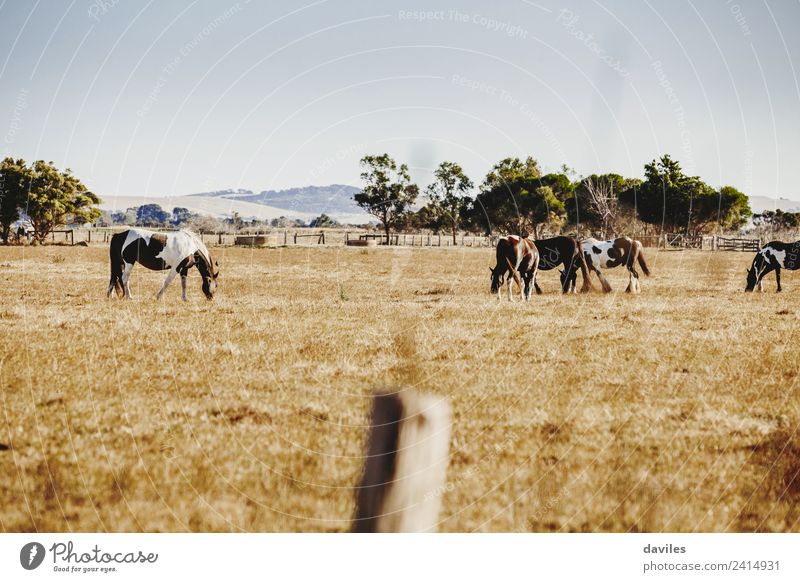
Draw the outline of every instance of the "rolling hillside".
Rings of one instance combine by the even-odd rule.
[[[267,190],[258,193],[248,190],[226,190],[180,196],[157,197],[127,196],[103,196],[100,207],[105,210],[112,211],[124,210],[131,207],[154,203],[158,204],[168,211],[175,207],[184,207],[195,213],[210,215],[220,218],[230,217],[235,212],[245,219],[267,220],[283,216],[293,219],[310,220],[324,213],[343,223],[363,224],[371,220],[370,216],[363,212],[352,200],[352,195],[359,190],[351,186],[340,185],[313,186],[276,191]]]

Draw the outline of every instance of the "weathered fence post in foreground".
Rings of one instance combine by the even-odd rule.
[[[395,393],[376,393],[374,397],[370,431],[363,475],[357,491],[357,506],[352,531],[361,533],[388,532],[422,532],[435,530],[445,484],[451,425],[451,410],[447,401],[435,396],[406,391]]]

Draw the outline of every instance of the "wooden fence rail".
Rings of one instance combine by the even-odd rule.
[[[739,238],[730,238],[718,236],[715,239],[715,249],[718,250],[746,251],[757,252],[761,247],[761,239]]]

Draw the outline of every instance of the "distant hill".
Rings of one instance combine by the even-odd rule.
[[[140,206],[147,204],[158,204],[169,212],[175,207],[183,207],[194,213],[209,215],[219,218],[229,218],[235,213],[245,219],[251,219],[268,220],[284,216],[291,219],[301,219],[306,221],[316,218],[316,214],[288,210],[267,205],[248,202],[234,197],[194,196],[157,197],[131,196],[101,196],[100,208],[109,211],[123,211],[128,208]]]
[[[194,194],[189,196],[216,197],[257,204],[261,204],[290,211],[317,215],[324,213],[333,216],[362,216],[366,220],[367,216],[355,203],[351,197],[360,190],[350,185],[333,184],[326,186],[311,186],[299,187],[282,190],[266,190],[259,193],[255,193],[249,190],[226,190]]]
[[[131,207],[152,203],[158,204],[168,211],[175,207],[185,207],[192,212],[214,216],[218,218],[229,218],[236,212],[241,218],[265,220],[284,216],[291,219],[300,219],[308,221],[324,213],[344,224],[363,224],[374,220],[353,202],[352,195],[360,189],[346,185],[330,185],[328,186],[309,186],[278,191],[268,190],[256,193],[250,190],[238,189],[231,189],[180,196],[157,197],[127,196],[112,196],[102,197],[100,208],[111,211],[124,210]]]
[[[750,207],[754,213],[760,213],[766,210],[773,210],[791,211],[795,212],[800,211],[800,201],[783,198],[771,198],[764,196],[749,196]]]

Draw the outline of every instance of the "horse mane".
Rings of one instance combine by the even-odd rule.
[[[184,228],[179,231],[185,234],[191,238],[197,245],[200,253],[202,257],[207,263],[210,269],[212,263],[211,256],[206,246],[199,235],[193,231],[187,228]]]

